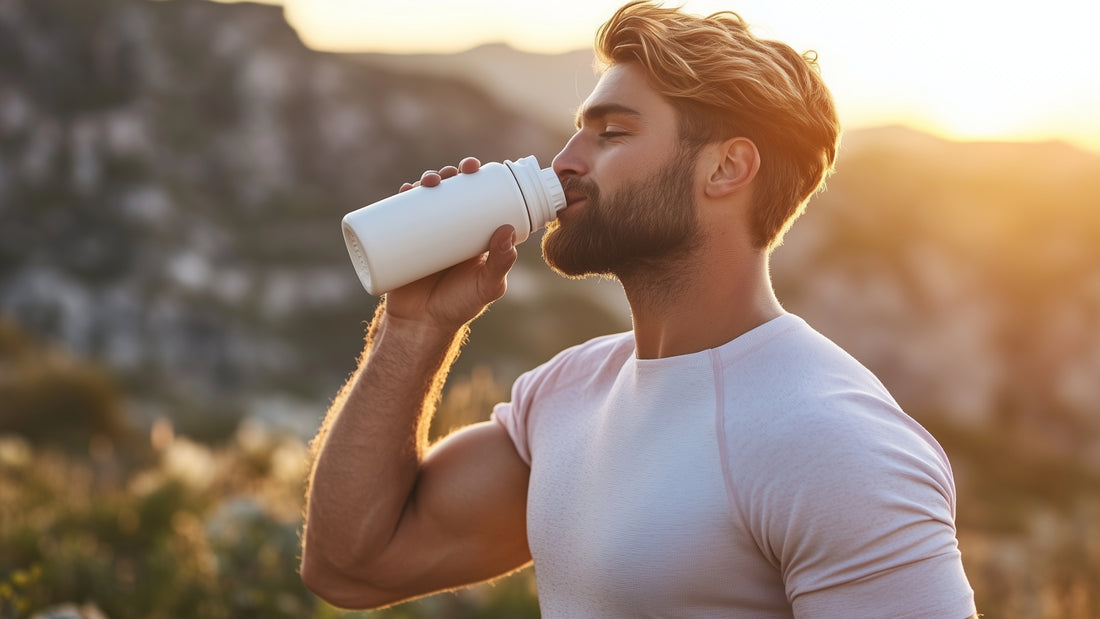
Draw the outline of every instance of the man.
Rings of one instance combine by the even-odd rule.
[[[573,347],[515,382],[511,402],[496,406],[491,420],[462,429],[429,449],[426,438],[431,411],[469,323],[506,290],[505,277],[516,256],[509,227],[496,231],[487,254],[389,293],[371,325],[360,367],[338,397],[316,442],[319,451],[311,480],[301,575],[310,588],[340,607],[375,607],[499,576],[533,561],[545,617],[965,617],[976,612],[953,530],[954,490],[948,460],[934,439],[904,413],[868,370],[778,304],[768,276],[768,254],[833,166],[839,129],[833,104],[812,60],[782,44],[754,38],[734,13],[700,18],[636,1],[621,8],[598,32],[596,49],[607,68],[577,116],[577,131],[553,162],[569,204],[543,238],[545,260],[564,275],[607,274],[621,281],[631,307],[634,330]],[[466,158],[460,165],[421,176],[426,187],[457,173],[476,173],[478,161]]]

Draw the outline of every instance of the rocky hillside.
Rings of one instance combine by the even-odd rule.
[[[535,154],[547,162],[564,137],[508,110],[477,89],[460,82],[411,76],[305,49],[277,7],[257,4],[223,4],[194,0],[10,0],[0,4],[0,309],[28,330],[58,340],[81,356],[93,358],[115,371],[146,415],[221,417],[304,406],[315,409],[349,371],[360,344],[361,321],[371,315],[373,300],[361,290],[350,268],[338,226],[342,214],[393,192],[401,181],[470,153],[490,161]]]
[[[401,181],[470,153],[489,161],[535,153],[545,164],[565,139],[569,117],[559,130],[498,96],[487,82],[417,70],[417,60],[319,54],[303,47],[277,7],[187,0],[6,0],[0,3],[0,312],[28,332],[43,336],[110,370],[142,419],[165,415],[194,430],[250,414],[293,421],[309,429],[351,366],[374,301],[359,288],[339,235],[342,214],[392,192]],[[994,427],[1034,438],[1100,471],[1100,156],[1056,144],[955,144],[896,127],[847,134],[836,175],[776,253],[773,269],[782,300],[873,368],[909,410],[922,419],[978,431]],[[508,296],[479,321],[456,375],[488,363],[502,383],[561,348],[589,336],[630,326],[614,283],[562,281],[540,264],[536,242],[524,245]],[[580,56],[563,54],[558,70],[535,64],[530,73],[567,74]]]

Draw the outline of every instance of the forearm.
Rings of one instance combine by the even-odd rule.
[[[316,552],[334,566],[361,565],[371,557],[378,555],[392,537],[416,483],[420,464],[427,450],[427,429],[444,380],[465,335],[465,326],[457,331],[439,330],[389,316],[380,308],[372,324],[360,366],[331,407],[314,444],[315,455],[307,501],[306,552]]]

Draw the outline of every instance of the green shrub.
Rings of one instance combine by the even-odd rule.
[[[71,452],[87,452],[92,437],[115,444],[128,441],[130,432],[124,413],[121,394],[108,374],[92,364],[78,360],[70,355],[41,345],[22,332],[12,323],[0,317],[0,403],[0,433],[18,434],[37,444],[53,445]]]

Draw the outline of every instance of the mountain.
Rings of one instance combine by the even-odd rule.
[[[597,83],[593,50],[585,49],[548,55],[525,52],[501,43],[484,45],[455,54],[394,54],[368,53],[351,55],[366,64],[412,74],[442,78],[458,79],[479,87],[505,105],[556,130],[571,130],[575,112]]]
[[[119,381],[140,421],[169,416],[181,431],[199,434],[246,416],[261,416],[309,430],[352,367],[375,302],[358,285],[339,232],[342,214],[392,193],[402,181],[471,153],[486,161],[536,154],[545,165],[568,137],[571,114],[591,84],[588,52],[542,57],[491,46],[447,58],[326,54],[305,49],[276,6],[186,0],[8,0],[0,4],[0,315],[106,369]],[[1100,156],[1058,143],[1012,144],[950,142],[898,126],[845,134],[837,171],[774,255],[773,273],[781,300],[875,371],[908,411],[927,424],[959,429],[967,437],[1007,431],[1097,471],[1100,465],[1100,170]],[[630,325],[617,283],[560,279],[541,264],[536,238],[524,244],[506,296],[478,321],[454,377],[489,367],[501,385],[570,344]]]

